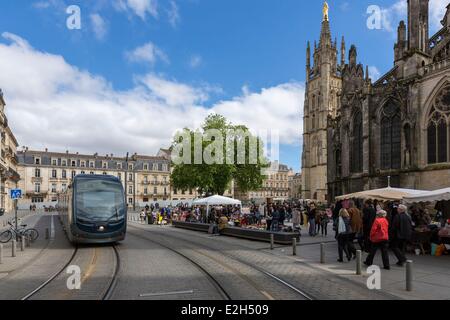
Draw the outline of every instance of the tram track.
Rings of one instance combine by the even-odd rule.
[[[44,289],[46,287],[59,276],[70,266],[72,262],[75,258],[78,252],[78,246],[76,246],[72,254],[70,259],[68,261],[64,266],[64,267],[59,270],[48,279],[35,289],[20,299],[21,300],[28,300]]]
[[[304,300],[315,300],[316,298],[296,287],[296,286],[258,266],[238,258],[225,252],[219,253],[231,260],[258,272],[269,278],[298,295]],[[197,249],[191,249],[196,253],[205,257],[211,260],[236,274],[241,278],[248,283],[269,300],[275,299],[267,292],[261,289],[261,286],[247,276],[243,275],[241,271],[233,267],[210,254],[200,251]],[[184,257],[187,255],[181,253],[174,249],[156,240],[134,234],[149,241],[156,243],[169,250],[174,251]],[[198,243],[191,241],[172,235],[169,236],[185,243],[189,243],[194,246],[198,246]],[[147,232],[150,230],[148,230],[134,226],[131,226],[131,228],[142,231]],[[189,260],[193,260],[191,258],[187,257]]]
[[[153,243],[174,253],[188,261],[196,268],[207,277],[214,287],[217,289],[218,293],[222,296],[224,300],[232,300],[231,296],[227,291],[215,277],[200,264],[185,254],[162,243],[153,239],[150,239],[141,235],[132,232],[132,235],[139,238]],[[131,227],[135,229],[141,230],[140,228]]]
[[[70,300],[75,293],[80,291],[71,291],[65,287],[65,291],[52,292],[49,285],[53,284],[60,289],[63,287],[62,283],[56,283],[58,280],[61,281],[65,279],[61,279],[64,273],[77,259],[81,258],[80,248],[78,245],[74,247],[72,255],[62,268],[61,268],[36,288],[21,298],[20,300],[28,300],[36,298],[47,289],[58,298]],[[112,245],[110,248],[114,251],[114,269],[106,288],[106,289],[99,294],[99,300],[110,300],[114,292],[120,270],[120,256],[116,245]],[[97,256],[96,251],[98,248],[93,247],[93,253],[91,261],[85,271],[83,278],[81,279],[82,283],[91,279],[97,265]],[[66,284],[64,280],[64,287]]]

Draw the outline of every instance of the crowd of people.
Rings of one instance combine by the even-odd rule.
[[[366,251],[368,255],[364,263],[368,266],[372,266],[375,255],[379,249],[381,252],[384,269],[389,270],[390,268],[388,249],[391,249],[396,257],[398,266],[403,266],[407,260],[406,255],[407,244],[411,241],[414,229],[427,226],[431,223],[431,218],[424,208],[412,207],[409,214],[408,209],[405,205],[392,203],[385,203],[368,200],[364,202],[362,210],[358,208],[354,201],[340,201],[332,208],[333,212],[333,224],[338,244],[338,262],[344,262],[344,252],[348,261],[356,258],[356,249],[354,243],[356,239],[361,250]]]
[[[180,204],[174,207],[146,206],[141,213],[142,222],[161,225],[170,224],[172,220],[210,224],[214,224],[218,232],[230,226],[259,229],[275,232],[301,232],[301,226],[307,226],[309,236],[314,237],[319,235],[328,236],[328,227],[332,223],[334,233],[338,246],[338,262],[343,263],[345,258],[350,261],[356,258],[356,243],[362,251],[369,253],[364,263],[368,266],[372,265],[377,252],[381,251],[384,269],[390,270],[388,249],[392,250],[396,257],[398,266],[403,266],[406,261],[406,253],[407,245],[411,240],[414,229],[427,228],[432,221],[431,216],[425,208],[418,206],[412,206],[409,211],[407,207],[398,203],[371,201],[360,202],[351,200],[339,201],[329,208],[317,205],[313,202],[301,201],[287,201],[280,203],[252,205],[243,208],[235,205],[213,206],[208,209],[204,206],[191,206],[187,204]],[[441,220],[444,226],[446,216],[438,213],[436,218]]]

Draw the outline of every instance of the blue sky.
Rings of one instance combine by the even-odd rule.
[[[171,133],[178,128],[198,125],[210,109],[223,113],[235,123],[241,122],[257,130],[269,129],[280,131],[281,147],[280,160],[298,171],[300,167],[301,125],[305,75],[305,41],[319,39],[323,1],[277,0],[95,0],[88,1],[64,0],[0,1],[1,22],[0,27],[0,86],[4,92],[11,124],[20,144],[34,148],[122,154],[128,151],[151,154],[170,143]],[[393,1],[338,0],[329,2],[332,35],[340,40],[345,35],[347,46],[357,44],[359,61],[370,66],[373,79],[391,68],[397,22],[406,15],[405,0]],[[368,6],[375,4],[383,9],[384,24],[382,30],[369,30],[366,26]],[[69,30],[65,24],[69,15],[65,12],[69,4],[81,7],[81,30]],[[439,17],[443,17],[445,0],[431,0],[432,31],[437,31]]]

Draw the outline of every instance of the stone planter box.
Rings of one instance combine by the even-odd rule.
[[[256,230],[234,227],[229,227],[223,230],[222,234],[228,236],[248,239],[253,240],[266,242],[270,242],[270,234],[274,234],[274,242],[278,244],[288,245],[292,244],[292,239],[296,238],[298,243],[300,239],[300,233],[275,232]],[[186,229],[208,233],[210,229],[210,224],[173,221],[173,225],[178,228]]]

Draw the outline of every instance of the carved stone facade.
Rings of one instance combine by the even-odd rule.
[[[391,186],[399,187],[431,190],[450,186],[450,4],[442,21],[442,29],[429,38],[428,15],[428,0],[409,0],[408,5],[408,24],[402,21],[398,28],[398,40],[395,46],[395,58],[394,67],[373,84],[366,71],[365,76],[362,65],[356,63],[356,48],[352,46],[348,63],[342,70],[342,92],[336,115],[328,117],[327,142],[328,153],[327,158],[328,200],[333,201],[335,196],[348,193],[387,186],[389,175],[391,179]]]
[[[302,198],[307,199],[312,199],[324,202],[327,198],[327,121],[328,117],[335,117],[337,111],[342,82],[341,77],[341,73],[344,65],[345,43],[342,38],[341,51],[341,60],[339,64],[338,59],[339,55],[337,45],[337,41],[332,41],[328,15],[324,12],[324,17],[321,32],[319,46],[315,42],[313,56],[314,62],[311,67],[311,51],[310,44],[308,41],[307,54],[306,77],[306,90],[304,106],[304,124],[302,166]]]

